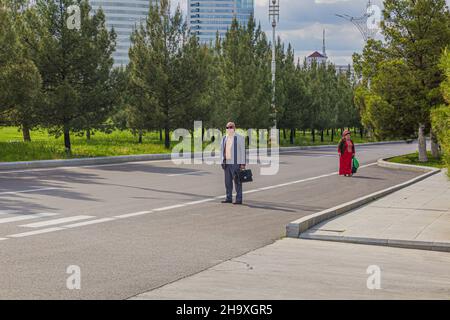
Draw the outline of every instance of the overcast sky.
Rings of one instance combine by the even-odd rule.
[[[337,13],[358,17],[365,13],[367,0],[280,0],[280,23],[277,29],[280,37],[286,43],[290,42],[294,48],[296,56],[302,59],[314,51],[322,52],[322,30],[326,29],[326,40],[327,54],[330,60],[337,64],[346,64],[351,63],[351,57],[353,52],[361,52],[364,44],[363,39],[356,27],[351,23],[334,15]],[[257,22],[259,21],[269,37],[271,38],[272,33],[271,25],[268,18],[268,10],[269,0],[255,0],[255,17]],[[183,13],[187,11],[187,0],[172,0],[175,4],[180,3]],[[372,0],[372,4],[377,5],[382,9],[382,0]],[[447,4],[450,4],[450,0],[447,0]]]

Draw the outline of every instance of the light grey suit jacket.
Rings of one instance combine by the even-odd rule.
[[[232,159],[227,161],[227,164],[237,164],[241,165],[246,164],[246,159],[245,138],[239,134],[235,134],[234,137],[233,145],[231,149],[231,157]],[[222,138],[221,145],[221,162],[223,165],[224,161],[226,141],[228,137],[229,136],[225,136]],[[237,150],[237,154],[235,154],[235,150]],[[234,144],[236,141],[236,147]]]

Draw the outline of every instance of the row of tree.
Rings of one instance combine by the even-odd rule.
[[[235,19],[223,40],[217,37],[215,44],[209,47],[200,45],[195,37],[189,37],[187,28],[179,9],[171,17],[168,1],[161,1],[159,7],[152,7],[146,24],[141,26],[132,36],[132,46],[130,50],[130,63],[127,70],[128,86],[128,126],[141,131],[164,127],[167,147],[169,144],[167,132],[178,127],[191,128],[194,120],[202,120],[208,127],[223,127],[226,121],[234,120],[240,128],[267,128],[273,125],[271,70],[271,48],[265,34],[252,18],[246,26],[239,25]],[[353,85],[350,72],[338,75],[333,65],[320,65],[314,64],[310,67],[295,61],[293,49],[289,44],[287,50],[279,39],[276,45],[277,58],[276,97],[275,104],[277,108],[276,117],[279,128],[291,129],[291,142],[296,129],[320,130],[323,140],[323,130],[330,129],[339,128],[359,125],[359,116],[353,104]]]
[[[433,156],[438,157],[439,153],[438,141],[431,125],[431,112],[445,102],[440,86],[444,79],[444,71],[438,66],[445,48],[450,45],[450,14],[445,0],[385,0],[383,13],[384,19],[381,25],[384,41],[369,40],[362,54],[354,54],[354,63],[355,69],[361,77],[362,81],[355,90],[355,101],[361,113],[362,122],[366,127],[375,129],[378,138],[403,137],[419,137],[419,161],[427,161],[426,143],[425,136],[430,131],[431,141],[431,149]]]
[[[130,64],[124,68],[114,68],[112,56],[116,40],[115,31],[107,29],[103,12],[99,10],[93,13],[87,0],[37,0],[34,6],[27,6],[27,0],[0,0],[0,123],[21,126],[25,142],[30,140],[30,130],[36,127],[46,128],[56,136],[63,135],[66,149],[71,152],[70,133],[85,133],[88,138],[93,130],[132,130],[142,141],[142,135],[151,130],[165,131],[165,146],[170,147],[170,132],[177,128],[192,128],[194,120],[202,120],[205,127],[220,128],[228,121],[235,121],[240,128],[270,128],[273,124],[271,69],[271,46],[265,34],[252,17],[247,25],[243,26],[234,21],[224,38],[219,38],[211,45],[200,44],[196,37],[191,36],[179,6],[172,15],[169,0],[161,0],[158,6],[151,6],[147,20],[136,28],[131,37]],[[353,83],[350,73],[338,75],[333,65],[313,65],[309,67],[294,58],[294,51],[290,45],[285,48],[279,39],[277,45],[276,119],[279,127],[290,130],[292,143],[297,130],[312,130],[314,139],[317,130],[323,140],[323,131],[330,129],[334,138],[335,128],[360,127],[359,115],[353,103]],[[66,9],[75,3],[81,10],[81,29],[68,28],[69,14]]]
[[[0,97],[0,111],[4,122],[22,127],[25,142],[30,140],[29,130],[37,126],[44,127],[57,136],[64,135],[66,149],[71,150],[70,133],[97,127],[108,119],[119,96],[117,89],[120,82],[120,70],[114,70],[112,56],[115,46],[115,33],[105,28],[105,16],[101,10],[90,16],[90,7],[87,1],[75,1],[81,9],[81,30],[68,29],[67,23],[69,16],[67,9],[74,1],[37,1],[36,6],[28,7],[28,0],[0,0],[1,27],[0,32],[0,91],[4,93]]]

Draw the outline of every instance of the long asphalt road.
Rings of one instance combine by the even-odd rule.
[[[259,166],[251,165],[255,175],[255,182],[244,186],[244,206],[220,204],[220,198],[224,193],[223,173],[220,166],[202,165],[176,165],[170,161],[158,161],[95,166],[9,171],[0,171],[0,299],[125,299],[203,270],[224,261],[269,244],[283,236],[288,222],[413,178],[417,173],[384,169],[373,164],[380,158],[413,152],[418,147],[414,144],[395,144],[357,147],[357,153],[363,167],[354,178],[339,177],[336,173],[338,161],[335,148],[322,148],[281,154],[279,174],[272,176],[259,176]],[[72,275],[66,272],[69,266],[79,266],[81,273],[81,289],[68,290],[66,280]]]

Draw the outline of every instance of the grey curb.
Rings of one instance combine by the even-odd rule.
[[[375,238],[355,237],[339,236],[321,235],[305,234],[301,234],[300,237],[301,239],[333,241],[338,242],[352,243],[369,245],[373,245],[393,247],[412,249],[429,250],[433,251],[450,252],[450,242],[435,242],[415,240],[405,240],[389,239]]]
[[[123,156],[101,157],[86,158],[62,160],[42,160],[32,161],[10,162],[0,162],[0,170],[19,170],[24,169],[49,168],[83,166],[92,165],[115,164],[133,162],[164,160],[171,160],[171,153],[165,154],[153,154],[131,155]],[[322,148],[336,147],[336,145],[321,145],[319,146],[287,147],[280,148],[280,152],[287,151],[304,150]],[[406,143],[403,141],[389,141],[387,142],[378,142],[357,144],[358,146],[391,144]],[[195,153],[195,155],[201,155],[201,153]],[[250,151],[256,150],[255,148]]]
[[[84,158],[79,159],[57,160],[42,160],[34,161],[12,162],[4,162],[0,163],[0,170],[26,169],[43,168],[70,167],[77,166],[111,164],[131,162],[145,161],[158,160],[166,160],[171,158],[171,154],[150,154],[148,155],[138,155],[122,156],[106,157]]]
[[[440,171],[440,169],[432,168],[434,167],[420,166],[403,164],[390,162],[383,160],[385,159],[380,159],[377,161],[377,165],[381,167],[392,169],[402,170],[420,172],[427,172],[435,170]]]
[[[299,238],[302,233],[316,225],[324,221],[340,215],[349,211],[357,208],[408,186],[427,178],[441,171],[440,169],[431,167],[420,167],[426,170],[424,174],[402,183],[373,193],[356,199],[346,203],[312,214],[301,218],[295,221],[289,223],[286,227],[286,237]],[[388,168],[403,170],[410,170],[410,165],[394,164]],[[376,163],[379,165],[384,166],[387,162],[381,159]],[[337,238],[342,239],[342,237],[336,236],[328,236],[330,237]]]

